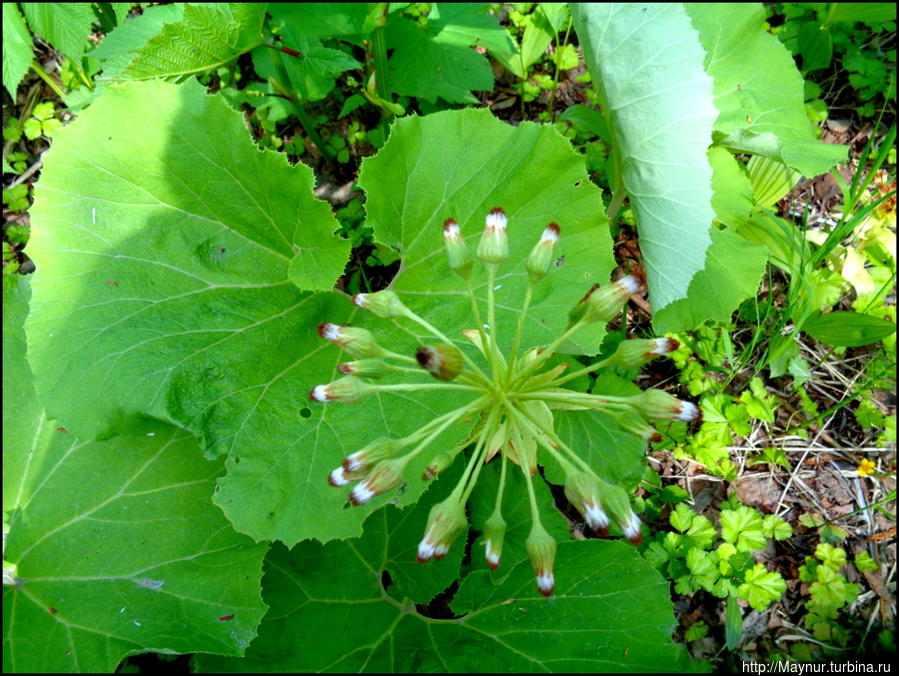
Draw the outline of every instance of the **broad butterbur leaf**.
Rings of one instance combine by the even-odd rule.
[[[205,460],[191,435],[162,426],[154,437],[121,437],[105,442],[84,443],[47,420],[40,431],[47,444],[34,448],[32,462],[15,494],[22,496],[11,515],[4,560],[16,565],[17,585],[4,588],[4,672],[112,672],[125,655],[145,651],[200,652],[241,655],[252,640],[266,609],[260,597],[261,562],[268,547],[234,531],[211,501],[215,480],[223,464]]]
[[[457,619],[436,619],[424,616],[390,584],[395,566],[393,541],[407,527],[400,512],[390,507],[371,518],[361,540],[320,545],[312,542],[303,543],[290,552],[277,545],[270,554],[264,585],[271,612],[245,659],[238,660],[199,656],[196,663],[201,672],[250,672],[273,669],[296,672],[325,671],[387,673],[501,672],[506,673],[615,671],[696,670],[681,646],[671,645],[668,635],[674,625],[664,580],[627,545],[593,540],[559,544],[556,568],[558,581],[555,598],[548,603],[536,590],[529,562],[519,561],[500,585],[493,585],[486,570],[470,574],[462,583],[448,609]]]
[[[4,275],[4,325],[4,672],[112,672],[125,655],[143,651],[180,652],[205,651],[240,656],[253,637],[266,608],[260,597],[261,564],[268,547],[235,532],[211,501],[215,477],[222,471],[222,462],[207,462],[191,435],[158,423],[146,425],[142,436],[119,437],[108,442],[90,443],[78,440],[70,431],[47,418],[34,395],[21,326],[27,306],[27,281],[23,277]]]

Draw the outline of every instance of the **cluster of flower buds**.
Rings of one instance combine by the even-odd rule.
[[[612,321],[643,284],[642,277],[633,273],[606,285],[594,285],[569,313],[567,329],[550,344],[525,348],[518,354],[533,289],[552,271],[561,230],[557,222],[546,225],[524,262],[528,284],[516,332],[507,333],[495,323],[494,275],[510,259],[507,213],[497,206],[490,210],[473,256],[457,221],[449,217],[442,226],[448,268],[464,280],[474,312],[474,328],[462,331],[465,340],[457,344],[413,311],[391,290],[355,294],[353,304],[392,323],[411,322],[434,336],[434,342],[418,346],[413,355],[401,355],[379,346],[370,330],[324,322],[317,328],[320,335],[351,357],[336,367],[343,377],[312,388],[309,397],[318,402],[354,403],[378,393],[449,389],[468,392],[471,399],[454,411],[443,414],[403,439],[379,438],[349,455],[327,477],[333,487],[353,486],[347,500],[357,506],[403,485],[410,460],[425,452],[429,453],[421,481],[433,480],[471,448],[462,477],[447,498],[432,507],[416,554],[419,563],[444,557],[455,540],[467,532],[466,504],[483,466],[497,458],[502,465],[495,509],[483,525],[486,565],[495,570],[500,566],[507,525],[501,512],[507,467],[519,467],[529,488],[532,524],[525,546],[533,568],[539,593],[551,597],[555,587],[556,540],[543,527],[532,489],[540,453],[548,453],[565,471],[564,493],[594,533],[605,538],[613,526],[635,545],[642,540],[642,527],[624,488],[601,478],[554,431],[553,410],[599,410],[611,416],[620,427],[651,441],[662,439],[653,422],[698,419],[698,407],[657,389],[626,398],[564,389],[564,383],[607,366],[636,370],[648,361],[678,349],[678,341],[668,338],[623,340],[608,358],[571,372],[569,363],[548,365],[548,360],[562,343],[587,324]],[[486,275],[488,325],[483,323],[473,288],[476,260]],[[450,424],[471,423],[468,435],[454,446],[441,446],[438,440]],[[388,378],[411,373],[431,375],[423,381],[385,384]],[[498,343],[500,333],[513,346],[511,351]]]

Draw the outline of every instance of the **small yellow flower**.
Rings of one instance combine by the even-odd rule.
[[[868,458],[862,460],[859,464],[857,468],[858,474],[861,476],[865,476],[873,474],[875,470],[875,463]]]

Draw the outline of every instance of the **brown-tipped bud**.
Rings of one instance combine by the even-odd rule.
[[[468,279],[473,265],[473,260],[469,250],[462,237],[460,228],[457,222],[451,218],[445,221],[443,227],[444,241],[447,254],[448,267],[459,275],[464,279]]]
[[[508,259],[509,252],[508,239],[506,231],[507,225],[507,218],[503,208],[495,207],[488,214],[485,220],[485,228],[477,250],[477,256],[484,266],[495,269]]]
[[[430,481],[436,477],[450,466],[455,458],[455,456],[445,452],[439,452],[434,456],[429,464],[425,469],[422,475],[422,481]]]
[[[634,275],[628,275],[614,283],[594,289],[586,298],[586,304],[584,319],[588,322],[607,322],[617,317],[628,298],[639,291],[640,287],[639,279]]]
[[[358,327],[342,326],[331,323],[320,323],[317,328],[320,336],[333,343],[357,359],[379,357],[384,356],[385,352],[376,342],[370,331]]]
[[[346,362],[338,364],[337,369],[342,373],[346,375],[351,375],[363,378],[373,378],[377,379],[398,371],[396,367],[379,358],[368,358],[350,362]]]
[[[351,454],[344,459],[343,466],[348,472],[360,472],[365,470],[382,460],[393,457],[404,445],[398,440],[382,437],[370,443],[363,448]]]
[[[641,394],[629,398],[628,402],[646,421],[670,421],[674,420],[689,421],[697,419],[700,415],[699,410],[694,404],[680,400],[664,391],[655,389],[644,390]]]
[[[347,376],[331,383],[314,387],[310,392],[310,398],[315,401],[324,402],[355,403],[365,398],[375,391],[376,387],[354,376]]]
[[[641,521],[633,511],[626,491],[618,485],[612,484],[605,484],[603,488],[602,505],[619,526],[628,540],[633,544],[639,544],[642,540]]]
[[[660,443],[663,439],[662,435],[654,428],[634,413],[623,412],[607,411],[611,416],[615,418],[618,424],[622,429],[638,436],[649,442],[656,443]]]
[[[424,346],[416,349],[416,359],[420,366],[426,370],[435,378],[442,381],[452,381],[463,371],[463,360],[462,353],[454,346],[446,344],[439,344],[432,346]]]
[[[568,499],[584,517],[589,527],[595,532],[603,536],[608,535],[609,518],[601,506],[601,498],[602,486],[597,479],[584,472],[576,471],[569,474],[566,478],[564,489],[565,494]]]
[[[398,487],[404,483],[403,472],[406,464],[399,459],[389,459],[378,462],[361,482],[354,487],[349,496],[349,501],[354,505],[363,505],[373,497]]]
[[[337,487],[341,487],[357,481],[362,478],[362,473],[347,471],[344,466],[339,466],[330,473],[328,477],[328,483],[332,486]]]
[[[417,548],[417,560],[420,564],[432,558],[439,559],[444,557],[452,543],[467,525],[464,504],[451,496],[431,509],[423,538]]]
[[[406,317],[410,315],[411,311],[404,305],[395,292],[388,290],[384,290],[372,293],[361,293],[355,294],[352,298],[354,304],[370,311],[381,318],[391,318]]]
[[[568,326],[569,328],[580,321],[586,313],[589,299],[596,290],[600,288],[600,284],[596,283],[595,282],[580,301],[569,311],[568,316],[569,321]]]
[[[556,223],[550,223],[543,231],[541,238],[531,251],[526,263],[526,267],[531,284],[535,284],[544,278],[550,269],[553,259],[555,246],[559,239],[560,229]]]
[[[624,340],[619,344],[615,353],[610,357],[609,364],[628,369],[640,368],[645,363],[659,356],[676,351],[679,347],[678,341],[671,338],[664,337],[660,338]]]
[[[554,589],[554,577],[553,572],[557,543],[539,523],[534,523],[526,543],[526,549],[529,555],[535,573],[538,590],[546,597],[550,597]]]
[[[498,569],[501,561],[502,549],[507,526],[498,508],[485,523],[484,528],[484,541],[486,549],[485,554],[487,565],[493,570]]]

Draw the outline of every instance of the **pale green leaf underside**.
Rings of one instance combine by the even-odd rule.
[[[711,230],[712,244],[707,251],[703,269],[691,280],[687,298],[680,299],[656,312],[653,318],[653,325],[659,333],[669,333],[696,328],[707,320],[728,321],[739,303],[756,293],[768,258],[764,248],[751,243],[736,234],[735,228],[745,221],[752,206],[752,188],[741,165],[728,151],[713,146],[708,152],[713,171],[713,205],[717,220],[733,227],[728,231]]]
[[[709,227],[713,221],[711,171],[706,155],[716,114],[712,98],[712,81],[703,69],[704,51],[682,5],[610,4],[573,4],[572,12],[587,64],[602,92],[623,182],[635,214],[653,308],[657,312],[677,299],[685,297],[692,277],[704,266],[705,253],[710,243]]]
[[[240,656],[252,640],[266,608],[259,595],[265,546],[236,533],[210,500],[221,463],[205,461],[191,435],[160,425],[156,437],[120,437],[109,442],[83,443],[64,431],[48,428],[54,438],[36,451],[37,461],[31,468],[32,489],[13,514],[4,559],[16,564],[20,585],[4,588],[4,672],[112,672],[125,655],[149,651],[208,652]]]
[[[343,293],[304,293],[290,282],[289,265],[302,247],[328,242],[336,226],[327,205],[312,198],[312,173],[302,165],[292,168],[279,156],[254,150],[238,115],[194,84],[137,83],[112,89],[57,138],[39,189],[32,218],[40,225],[28,247],[40,269],[35,277],[36,301],[27,327],[39,391],[59,423],[89,439],[127,431],[145,414],[195,431],[208,454],[229,454],[215,500],[239,531],[291,544],[308,537],[327,539],[359,535],[363,519],[395,496],[383,495],[360,509],[343,509],[347,491],[327,486],[326,477],[342,458],[379,436],[403,437],[437,415],[471,398],[469,393],[388,393],[351,406],[308,402],[309,389],[336,378],[336,365],[348,357],[318,337],[315,327],[322,321],[368,326],[383,344],[405,355],[432,339],[412,324],[396,325],[355,309]],[[545,342],[564,325],[565,313],[594,281],[607,282],[613,262],[597,189],[589,185],[581,162],[558,133],[530,124],[516,130],[492,119],[486,111],[465,111],[403,121],[379,157],[367,161],[361,179],[368,193],[367,207],[378,237],[405,254],[396,287],[411,304],[454,339],[472,324],[457,282],[445,268],[440,224],[453,214],[473,239],[480,231],[485,213],[497,203],[509,208],[513,261],[519,262],[551,219],[562,225],[561,262],[538,292],[525,340]],[[510,343],[525,276],[510,264],[498,279],[502,343]],[[418,478],[429,457],[424,453],[407,470],[411,481],[399,504],[414,503],[423,487]],[[580,336],[585,349],[595,351],[603,334],[599,327]],[[459,423],[434,443],[444,448],[467,432]],[[334,279],[315,276],[308,284],[322,289]],[[484,298],[484,279],[476,278],[477,295]],[[415,382],[433,382],[428,375],[412,376]],[[479,139],[477,146],[459,140]]]
[[[708,72],[714,79],[715,105],[720,112],[714,126],[723,138],[719,142],[735,151],[759,154],[782,162],[810,177],[825,172],[846,158],[847,147],[820,143],[805,112],[803,80],[788,51],[778,39],[764,28],[765,13],[762,5],[754,3],[710,3],[685,5],[707,53],[705,63]]]
[[[696,669],[681,646],[670,644],[670,633],[674,625],[666,582],[627,544],[595,541],[560,543],[555,569],[556,596],[548,601],[538,593],[529,561],[514,564],[502,584],[493,585],[486,571],[471,573],[463,582],[451,606],[460,619],[438,620],[424,617],[391,586],[383,589],[381,571],[394,569],[392,541],[399,513],[389,508],[370,520],[362,540],[324,545],[304,542],[291,552],[276,546],[268,560],[264,587],[271,611],[244,660],[199,656],[199,672],[253,672],[486,673],[685,671]]]

